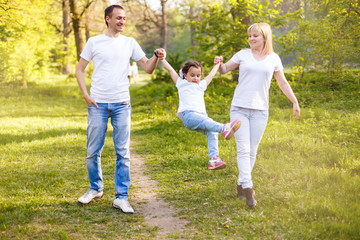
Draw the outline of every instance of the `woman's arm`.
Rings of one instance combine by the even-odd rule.
[[[300,109],[297,98],[296,97],[290,85],[286,79],[283,70],[274,72],[274,76],[278,84],[278,85],[282,91],[293,104],[293,116],[296,118],[294,119],[299,119],[300,115]]]
[[[230,60],[228,62],[224,64],[225,63],[221,63],[220,67],[219,68],[220,73],[223,74],[227,73],[239,67],[239,64],[237,64],[234,62]]]
[[[169,63],[164,59],[162,59],[161,62],[162,66],[169,72],[172,79],[175,84],[176,84],[177,80],[179,77],[179,75],[177,73]]]

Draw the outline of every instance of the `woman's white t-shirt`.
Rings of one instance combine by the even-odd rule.
[[[90,95],[96,102],[103,103],[113,103],[126,101],[130,101],[128,73],[130,58],[136,61],[138,61],[143,58],[145,54],[138,43],[133,38],[121,35],[115,38],[108,37],[104,33],[90,38],[87,42],[80,56],[87,61],[93,60],[94,71],[92,75],[92,81],[90,91]]]
[[[206,80],[202,80],[198,83],[200,84],[189,82],[185,79],[179,78],[177,79],[176,86],[178,90],[179,100],[178,116],[181,118],[181,113],[187,110],[190,110],[202,113],[206,113],[206,110],[204,98],[204,93],[207,88],[207,84]]]
[[[243,49],[235,54],[230,60],[239,65],[239,73],[238,84],[235,90],[231,106],[234,106],[259,110],[267,110],[269,107],[269,90],[274,71],[284,70],[280,57],[275,53],[267,55],[265,59],[259,61],[255,59],[250,49]]]

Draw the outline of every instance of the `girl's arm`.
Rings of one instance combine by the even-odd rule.
[[[215,66],[213,68],[207,77],[204,78],[204,81],[205,79],[208,86],[210,84],[212,80],[219,68],[221,64],[223,59],[222,56],[215,56],[214,61]]]
[[[179,77],[179,76],[175,70],[173,68],[165,59],[161,59],[161,63],[164,68],[169,72],[172,79],[175,84],[176,84],[177,80]]]
[[[206,80],[207,85],[209,85],[216,74],[219,68],[220,64],[220,63],[221,62],[215,64],[215,65],[209,74],[209,75],[204,78],[204,80]]]
[[[296,97],[292,90],[292,89],[285,76],[283,70],[274,72],[274,76],[279,86],[282,91],[293,104],[293,116],[296,118],[294,119],[299,119],[300,115],[300,109],[297,98]]]

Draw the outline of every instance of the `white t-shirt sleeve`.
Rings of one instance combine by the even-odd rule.
[[[201,80],[199,84],[202,90],[205,91],[207,88],[207,84],[206,80]]]
[[[234,55],[233,56],[230,60],[235,63],[238,64],[240,64],[241,60],[243,57],[245,53],[245,51],[243,50],[241,50]]]
[[[80,57],[81,57],[87,61],[89,62],[91,61],[93,57],[92,52],[92,48],[93,44],[92,43],[92,39],[90,38],[87,42],[81,54],[80,53]]]
[[[277,54],[274,54],[275,66],[274,72],[280,71],[284,69],[282,63],[281,59],[280,58]]]
[[[142,59],[145,55],[144,51],[142,49],[135,39],[132,38],[133,42],[133,47],[134,45],[131,57],[133,60],[138,61]]]

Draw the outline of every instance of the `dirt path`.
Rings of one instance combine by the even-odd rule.
[[[175,216],[177,212],[166,202],[157,196],[158,186],[158,182],[149,175],[144,174],[147,170],[144,161],[140,155],[131,152],[131,181],[134,188],[133,195],[130,200],[134,203],[135,211],[145,218],[145,223],[150,226],[158,226],[157,236],[153,239],[166,239],[166,237],[169,233],[173,234],[180,233],[177,235],[181,236],[181,232],[183,231],[186,224],[186,220]]]

